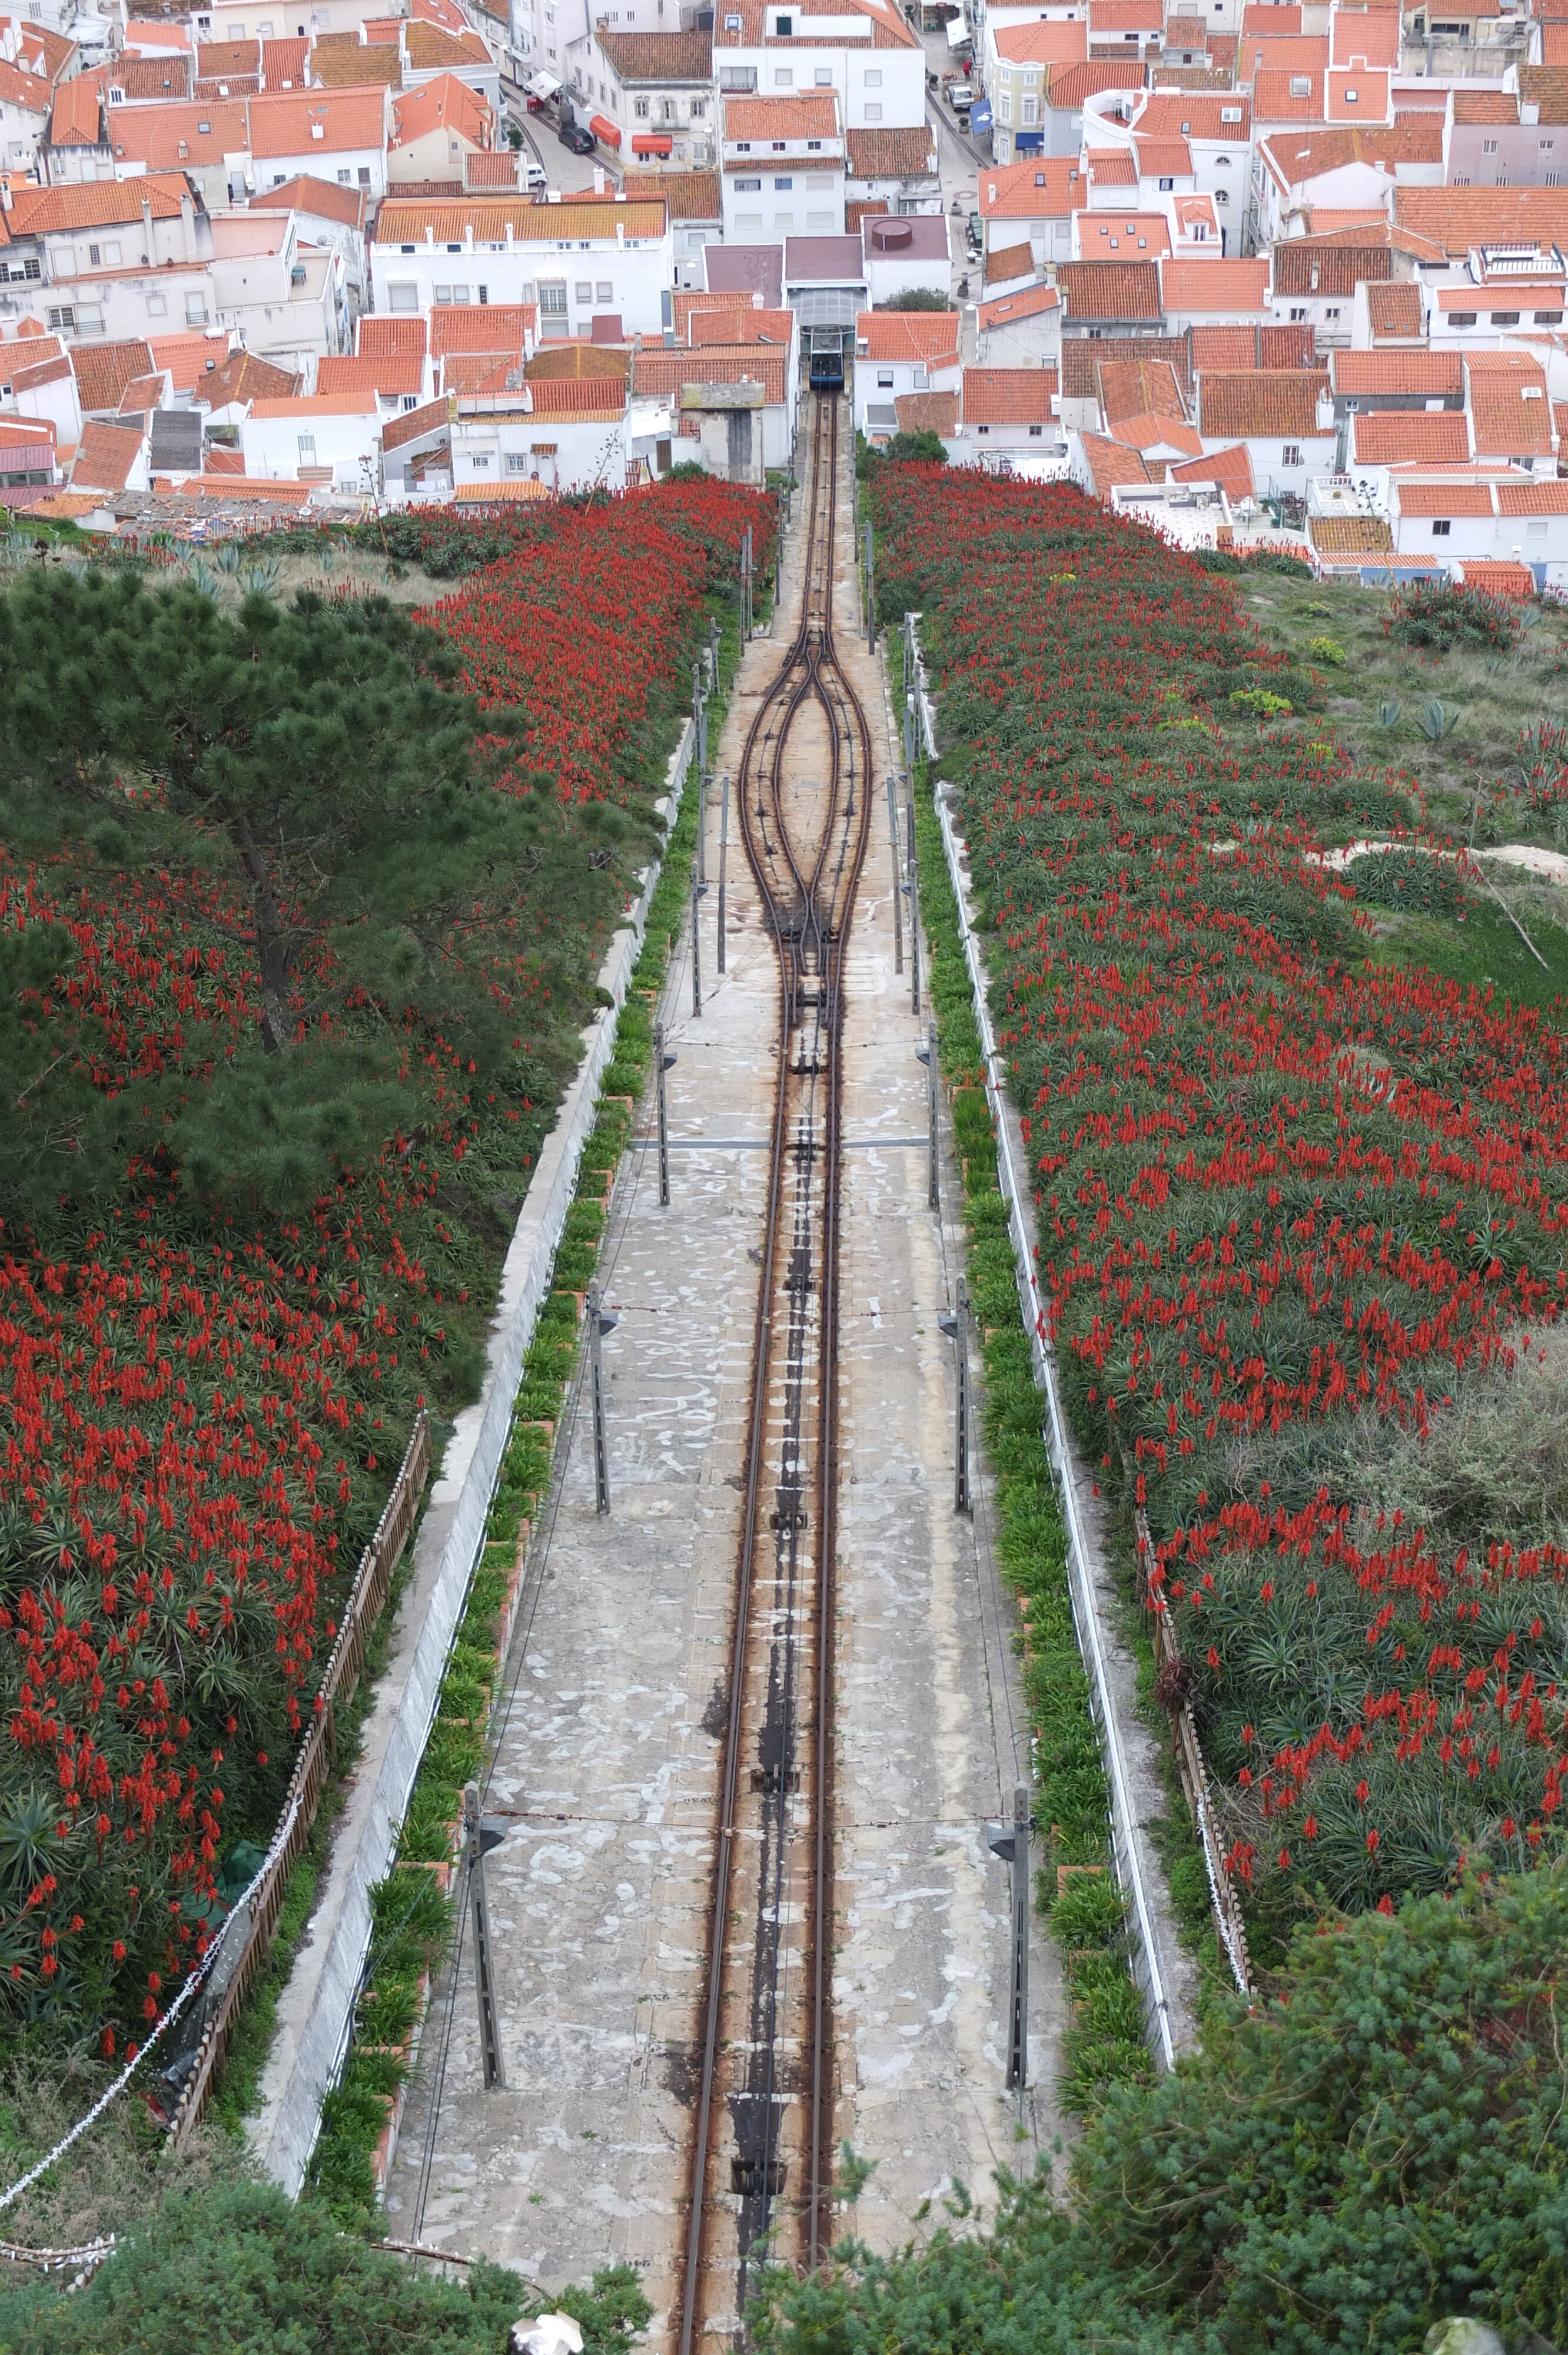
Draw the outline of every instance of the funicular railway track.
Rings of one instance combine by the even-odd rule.
[[[837,1529],[838,1296],[843,958],[871,824],[871,739],[862,707],[835,655],[832,617],[841,400],[823,396],[814,404],[803,596],[798,631],[753,720],[742,755],[737,798],[745,846],[778,960],[778,1040],[764,1231],[753,1343],[705,1995],[696,2035],[702,2067],[690,2155],[678,2328],[680,2355],[735,2339],[762,2236],[771,2259],[810,2267],[827,2251],[831,2201],[834,2076],[832,2005],[834,1561]]]

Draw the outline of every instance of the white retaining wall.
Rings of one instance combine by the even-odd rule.
[[[480,1401],[459,1416],[441,1461],[415,1550],[414,1578],[399,1615],[399,1637],[363,1732],[361,1760],[351,1784],[325,1879],[279,2008],[279,2024],[248,2140],[264,2172],[292,2196],[301,2190],[319,2126],[321,2105],[345,2052],[371,1934],[369,1891],[387,1872],[434,1718],[444,1667],[482,1542],[489,1508],[505,1451],[514,1400],[596,1111],[602,1075],[613,1055],[619,1015],[639,953],[662,860],[644,871],[638,900],[615,934],[597,980],[614,1002],[584,1034],[585,1057],[541,1153],[506,1255]],[[662,814],[668,841],[694,748],[694,727],[688,719],[669,767]]]

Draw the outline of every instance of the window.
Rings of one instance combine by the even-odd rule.
[[[783,140],[777,140],[770,143],[771,152],[781,155],[787,151],[787,142]]]
[[[599,304],[604,304],[612,302],[614,298],[614,290],[612,282],[596,282],[596,301]]]
[[[649,120],[651,112],[650,101],[645,99],[637,99],[634,103],[634,114],[638,120]]]
[[[1358,102],[1358,91],[1348,87],[1343,93],[1344,100],[1347,104],[1354,104]]]
[[[300,434],[297,438],[297,462],[301,464],[314,465],[316,458],[316,446],[313,434]]]
[[[1551,325],[1555,326],[1563,324],[1563,310],[1550,311],[1537,310],[1532,315],[1533,324],[1538,326]]]
[[[977,433],[983,436],[989,434],[991,427],[987,424],[979,424],[976,429]]]
[[[1173,192],[1174,186],[1174,178],[1171,176],[1159,177],[1158,185],[1160,192]]]
[[[1495,139],[1483,139],[1482,145],[1482,155],[1496,155],[1499,148],[1499,142]]]
[[[995,102],[995,119],[1003,123],[1012,123],[1012,110],[1011,92],[1003,91],[998,96]]]
[[[185,299],[185,315],[187,326],[203,326],[207,323],[208,314],[205,293],[199,291],[187,293]]]
[[[792,15],[780,13],[777,17],[775,29],[777,37],[783,38],[792,37]]]
[[[1531,520],[1527,527],[1527,538],[1532,539],[1544,539],[1548,533],[1548,526],[1545,520]]]
[[[476,453],[471,456],[471,464],[475,471],[488,471],[491,462],[489,453],[480,454]]]
[[[805,185],[809,191],[817,191],[831,190],[834,184],[832,174],[818,173],[807,176]]]
[[[1022,101],[1022,122],[1024,126],[1033,126],[1038,124],[1038,98],[1025,94]]]
[[[794,226],[793,216],[791,212],[776,212],[774,216],[774,229],[776,234],[789,235],[793,234]]]
[[[450,304],[452,300],[452,292],[450,284],[435,284],[432,290],[432,299],[437,305]]]
[[[1311,77],[1305,75],[1295,75],[1290,78],[1289,86],[1289,95],[1293,98],[1309,98],[1312,93]]]
[[[413,282],[391,282],[388,285],[388,310],[395,314],[415,314],[419,310],[418,288]]]
[[[1325,318],[1327,322],[1336,322],[1340,318],[1341,313],[1340,306],[1329,306],[1325,312]]]
[[[356,178],[358,186],[363,189],[368,189],[371,185],[371,172],[369,167],[366,166],[357,167]]]
[[[826,68],[817,68],[814,72],[814,85],[819,88],[832,87],[832,69]]]
[[[1222,106],[1220,112],[1221,123],[1239,123],[1243,119],[1241,108],[1236,106]]]
[[[869,88],[881,88],[883,78],[880,70],[868,69],[863,76],[864,87]]]
[[[786,67],[774,69],[774,84],[777,89],[789,90],[793,88],[793,75],[792,69]]]
[[[591,282],[577,282],[575,287],[575,299],[578,304],[591,304],[593,298],[593,286]]]
[[[1471,327],[1477,325],[1478,314],[1474,311],[1461,311],[1448,313],[1448,324],[1452,328]]]
[[[749,152],[751,144],[749,141],[738,141],[734,144],[737,152]]]
[[[166,314],[166,299],[161,294],[153,294],[148,296],[146,305],[148,315],[154,317],[161,317]]]
[[[538,288],[539,307],[542,318],[565,318],[567,311],[567,287],[564,282],[540,282]]]
[[[1432,526],[1432,536],[1436,538],[1451,536],[1451,522],[1447,519],[1434,519]]]
[[[883,108],[880,102],[868,103],[863,106],[863,112],[867,123],[879,123],[883,120]]]
[[[1551,138],[1545,138],[1539,141],[1539,147],[1542,152],[1551,152],[1554,146],[1554,140]]]
[[[1305,323],[1308,315],[1306,306],[1292,306],[1289,311],[1289,322],[1294,323]]]
[[[1494,311],[1489,314],[1491,326],[1512,326],[1520,324],[1520,313],[1516,311]]]
[[[775,191],[782,191],[792,190],[793,183],[793,176],[776,176],[773,182]]]
[[[1228,191],[1222,188],[1213,191],[1213,201],[1217,207],[1227,207],[1229,200]]]
[[[877,386],[879,389],[893,389],[895,382],[895,375],[892,369],[879,370],[877,377]]]
[[[337,183],[342,186],[350,186],[352,176],[349,168],[338,169],[336,176]]]
[[[690,118],[694,123],[705,119],[705,102],[701,100],[693,100],[690,108]]]
[[[210,134],[211,129],[210,120],[198,120],[197,126],[198,134],[206,135]]]
[[[1285,468],[1298,468],[1302,463],[1302,456],[1300,445],[1287,443],[1282,445],[1281,463]]]
[[[821,152],[823,143],[818,138],[817,140],[809,140],[806,144],[809,152]]]
[[[760,177],[737,177],[733,184],[736,193],[753,193],[759,192],[762,185]]]

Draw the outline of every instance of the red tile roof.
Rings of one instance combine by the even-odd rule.
[[[425,318],[364,314],[357,323],[356,353],[363,359],[395,356],[404,359],[423,359],[427,346],[427,329]]]
[[[994,37],[998,56],[1007,64],[1072,64],[1087,60],[1089,27],[1082,19],[1017,24],[998,29]]]
[[[1098,370],[1099,396],[1106,421],[1113,425],[1124,418],[1139,415],[1152,415],[1185,421],[1188,409],[1175,371],[1169,360],[1129,359],[1103,361]]]
[[[1568,513],[1568,481],[1547,479],[1525,484],[1499,482],[1496,487],[1499,514],[1505,517],[1522,517]]]
[[[1202,455],[1202,438],[1193,428],[1167,415],[1140,414],[1118,420],[1110,430],[1111,438],[1148,453],[1154,450],[1173,450],[1193,459]]]
[[[727,308],[694,308],[689,315],[686,343],[691,349],[717,343],[760,343],[787,346],[791,341],[795,314],[789,309],[772,310],[736,301]],[[720,298],[707,297],[709,304],[716,304]],[[956,341],[956,320],[950,336]]]
[[[435,358],[456,353],[499,353],[522,355],[528,313],[532,306],[491,304],[454,304],[433,306],[429,314],[430,355]]]
[[[1395,488],[1401,515],[1416,518],[1490,517],[1493,513],[1491,485],[1477,482],[1434,484],[1424,481],[1397,479]]]
[[[440,128],[476,147],[487,146],[494,129],[494,117],[489,102],[451,73],[440,73],[413,91],[403,91],[393,99],[393,145],[407,145]]]
[[[1414,461],[1439,464],[1467,462],[1470,455],[1467,418],[1462,411],[1392,410],[1361,413],[1353,418],[1352,455],[1357,465],[1387,465]]]
[[[249,144],[245,101],[200,101],[115,110],[109,129],[116,160],[143,163],[148,173],[173,173],[186,165],[220,166],[226,154],[244,152]]]
[[[687,81],[705,82],[713,80],[712,31],[627,33],[608,30],[600,26],[599,31],[599,45],[623,83],[644,81],[668,83]]]
[[[788,354],[775,346],[708,346],[693,352],[645,346],[632,362],[632,388],[639,396],[662,398],[677,395],[686,385],[760,381],[768,405],[780,405],[785,400]]]
[[[1162,213],[1111,212],[1102,208],[1091,209],[1085,206],[1075,212],[1074,228],[1081,260],[1089,261],[1143,257],[1160,260],[1171,252],[1169,218]]]
[[[1208,481],[1220,483],[1232,501],[1255,494],[1255,480],[1250,453],[1245,443],[1238,444],[1170,466],[1167,478],[1182,481]]]
[[[1464,389],[1463,363],[1458,351],[1383,349],[1375,351],[1336,350],[1330,358],[1336,394],[1343,396],[1404,396],[1418,399],[1447,397],[1460,394]]]
[[[1282,123],[1322,124],[1324,118],[1323,79],[1319,73],[1298,73],[1266,67],[1257,71],[1252,87],[1256,117],[1261,125]],[[1307,84],[1303,90],[1292,87],[1298,80]]]
[[[1544,372],[1538,363],[1520,355],[1493,353],[1475,356],[1476,363],[1466,368],[1476,456],[1549,457],[1553,452],[1552,421]]]
[[[1128,60],[1056,66],[1048,70],[1047,104],[1057,111],[1077,112],[1083,109],[1088,99],[1110,90],[1137,90],[1145,86],[1144,66]]]
[[[104,344],[82,343],[72,347],[69,356],[77,381],[79,400],[84,414],[117,412],[127,385],[138,378],[154,372],[154,362],[148,343],[139,339]]]
[[[1245,146],[1250,137],[1250,103],[1245,94],[1172,92],[1154,91],[1136,119],[1135,129],[1143,134],[1159,138],[1181,138]]]
[[[828,91],[791,96],[726,99],[724,105],[723,135],[726,147],[733,142],[767,143],[776,139],[836,138],[840,127],[837,93]]]
[[[1139,176],[1136,158],[1130,149],[1117,147],[1107,149],[1087,149],[1084,158],[1086,170],[1097,187],[1128,186],[1136,187]]]
[[[927,127],[849,128],[845,135],[848,173],[854,180],[929,176],[938,170],[936,133]]]
[[[657,197],[667,205],[672,222],[716,222],[722,218],[722,184],[719,173],[705,171],[662,174],[641,174],[629,171],[622,176],[622,189],[629,201],[638,197]]]
[[[91,421],[84,426],[70,481],[74,489],[92,489],[112,494],[123,491],[130,473],[142,451],[143,429]]]
[[[249,210],[295,210],[356,228],[364,228],[367,203],[366,193],[332,184],[310,175],[301,175],[249,198]]]
[[[81,75],[68,80],[54,93],[48,141],[51,146],[96,145],[101,141],[101,100],[98,77]]]
[[[1205,437],[1234,439],[1254,437],[1300,439],[1316,436],[1323,431],[1317,423],[1317,403],[1329,384],[1326,373],[1315,370],[1279,370],[1245,374],[1204,374],[1199,383],[1199,425]]]
[[[1175,260],[1165,261],[1160,269],[1163,308],[1170,313],[1190,313],[1264,310],[1267,301],[1270,270],[1267,260]]]
[[[984,219],[1067,218],[1075,205],[1083,202],[1085,184],[1074,158],[1041,156],[1004,165],[981,165],[978,177],[978,207]]]
[[[1481,188],[1399,186],[1393,191],[1394,218],[1399,225],[1438,241],[1448,254],[1458,260],[1478,244],[1515,242],[1540,246],[1568,245],[1568,188],[1527,187]]]
[[[1148,468],[1139,453],[1117,442],[1091,433],[1082,434],[1082,445],[1096,495],[1103,501],[1107,501],[1112,488],[1149,483]]]
[[[1075,261],[1058,265],[1057,282],[1069,320],[1158,321],[1161,316],[1159,265],[1152,261]]]
[[[154,220],[178,217],[183,198],[191,199],[191,186],[184,175],[148,173],[126,180],[101,181],[47,187],[13,186],[10,214],[0,215],[13,238],[104,227],[141,220],[143,203],[150,207]],[[127,120],[161,111],[152,109],[127,110]]]
[[[1272,369],[1312,367],[1315,355],[1314,333],[1308,325],[1278,326],[1241,325],[1193,326],[1189,331],[1192,369],[1198,371],[1230,373],[1253,368]]]
[[[978,325],[981,333],[1003,327],[1028,318],[1044,315],[1059,308],[1060,299],[1056,287],[1043,282],[982,304],[978,308]]]
[[[259,159],[381,148],[384,143],[387,94],[383,89],[353,88],[312,94],[268,93],[248,101],[250,152]]]
[[[963,372],[961,393],[962,415],[965,426],[1050,423],[1051,402],[1058,389],[1057,370],[1045,368],[966,368]]]
[[[923,391],[895,397],[895,405],[898,432],[911,433],[933,432],[946,439],[953,437],[959,420],[959,394],[951,391]]]
[[[313,46],[310,59],[310,86],[333,90],[378,84],[395,91],[402,88],[402,59],[398,48],[381,44],[362,44],[349,36],[320,37]]]
[[[1425,327],[1420,287],[1412,282],[1389,282],[1367,285],[1367,304],[1370,327],[1374,337],[1413,339],[1424,335]]]
[[[365,357],[326,356],[317,362],[316,395],[325,398],[348,395],[371,397],[417,395],[422,390],[423,374],[420,360],[396,354]]]
[[[1031,277],[1036,269],[1028,241],[1008,247],[991,249],[987,251],[985,264],[985,281],[988,285],[1001,285]]]
[[[873,361],[929,361],[957,354],[960,316],[956,313],[901,313],[866,310],[856,314],[857,354]]]
[[[1277,133],[1260,142],[1260,150],[1282,185],[1294,187],[1354,163],[1380,165],[1393,176],[1402,165],[1439,164],[1442,158],[1443,117],[1436,113],[1400,113],[1392,126],[1340,126]],[[1423,194],[1446,193],[1424,189]]]

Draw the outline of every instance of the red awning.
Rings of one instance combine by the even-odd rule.
[[[598,140],[605,145],[619,148],[621,139],[621,132],[612,122],[601,115],[596,113],[590,119],[588,127]]]
[[[669,157],[673,151],[673,135],[668,133],[639,133],[633,134],[631,141],[632,153],[638,155]]]

